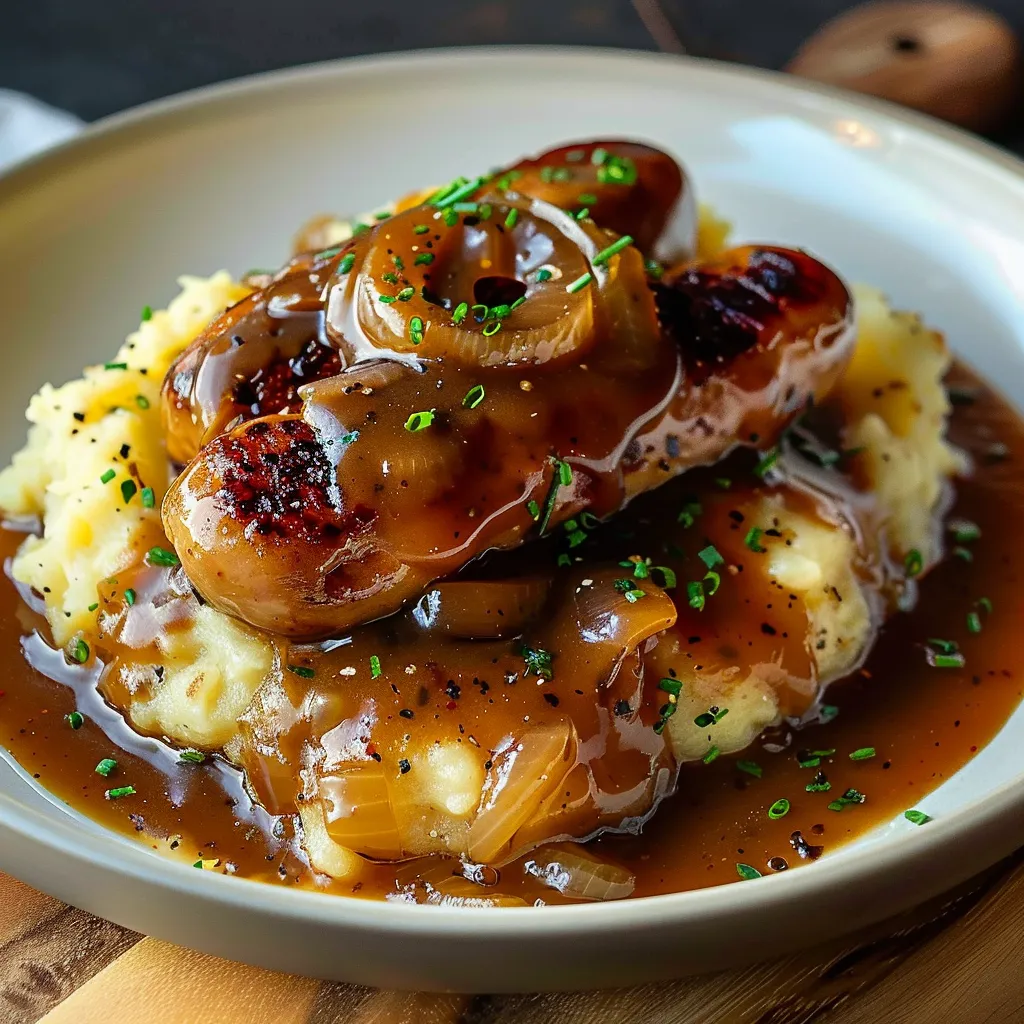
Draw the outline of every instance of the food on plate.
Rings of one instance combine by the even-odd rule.
[[[911,685],[870,679],[896,623],[945,620],[928,601],[929,574],[972,563],[975,524],[952,513],[957,478],[969,501],[985,475],[948,437],[950,356],[941,335],[803,251],[765,244],[733,246],[673,157],[638,142],[573,143],[490,174],[409,196],[359,225],[319,217],[299,234],[300,249],[279,272],[186,279],[167,309],[151,311],[112,360],[31,399],[29,442],[0,475],[0,509],[25,536],[8,544],[10,575],[21,593],[26,672],[19,699],[54,679],[78,695],[70,726],[119,748],[103,807],[167,853],[185,847],[201,867],[282,880],[387,899],[479,906],[613,899],[723,880],[664,870],[652,833],[705,857],[731,827],[698,806],[701,793],[730,766],[733,792],[769,776],[751,750],[805,771],[806,815],[862,811],[866,796],[834,761],[873,762],[880,746],[800,748],[800,735],[834,735],[832,693],[856,685]],[[779,792],[739,834],[767,846],[798,799]],[[958,641],[922,637],[917,674],[966,666]],[[783,867],[733,852],[734,879]],[[801,860],[822,849],[797,828],[787,842]],[[992,606],[978,594],[966,620],[973,635]]]

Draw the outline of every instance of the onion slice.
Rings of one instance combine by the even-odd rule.
[[[539,848],[524,865],[524,870],[543,884],[570,898],[600,901],[622,899],[630,896],[635,889],[636,879],[634,874],[625,868],[600,859],[586,852],[583,848],[560,844]]]

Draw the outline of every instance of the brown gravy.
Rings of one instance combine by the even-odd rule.
[[[825,699],[840,711],[833,721],[791,733],[779,730],[740,755],[683,767],[677,794],[667,800],[639,836],[605,836],[587,845],[589,850],[637,875],[634,896],[673,892],[738,880],[737,862],[766,874],[800,865],[906,810],[959,769],[994,736],[1021,699],[1024,652],[1018,641],[1024,552],[1007,540],[1024,512],[1024,483],[1016,461],[1024,447],[1024,425],[1003,400],[958,368],[954,384],[973,391],[974,402],[956,406],[951,427],[952,439],[971,454],[976,467],[973,477],[960,483],[952,514],[980,526],[981,539],[963,546],[971,561],[952,550],[922,584],[920,602],[913,612],[891,619],[862,671],[830,689]],[[318,886],[289,832],[288,819],[276,819],[248,799],[238,770],[214,758],[203,764],[180,763],[176,753],[157,740],[136,735],[96,692],[94,677],[66,670],[62,653],[51,651],[34,632],[46,635],[44,620],[25,605],[11,581],[0,581],[0,644],[9,670],[0,695],[0,743],[53,796],[115,831],[131,835],[163,853],[244,877]],[[499,891],[532,902],[570,902],[526,874],[518,861],[501,868]],[[423,866],[378,865],[354,894],[380,899]],[[922,645],[932,636],[957,641],[967,661],[964,669],[939,669],[927,665]],[[827,804],[850,786],[865,794],[867,801],[832,812]],[[800,768],[798,752],[834,749],[817,768]],[[8,560],[23,537],[14,531],[1,531],[0,557]],[[829,794],[804,791],[820,769],[832,785]],[[131,784],[137,793],[124,799],[105,800],[105,790]],[[780,798],[790,801],[789,813],[771,821],[767,809]],[[118,766],[108,779],[94,772],[98,761],[113,757]],[[849,753],[864,747],[875,747],[875,757],[852,762]],[[85,724],[73,730],[65,717],[78,707]],[[738,760],[757,763],[760,779],[737,768]],[[982,631],[972,634],[966,619],[971,611],[978,614]],[[334,884],[331,890],[353,894],[351,885]],[[991,614],[976,603],[983,597],[991,601]]]

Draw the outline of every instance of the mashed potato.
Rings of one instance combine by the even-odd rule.
[[[174,358],[213,317],[246,294],[247,289],[222,272],[208,279],[183,278],[180,296],[144,321],[107,366],[87,368],[82,378],[59,387],[44,386],[29,404],[29,442],[0,475],[0,506],[11,516],[37,517],[43,533],[26,539],[13,563],[14,576],[43,596],[55,643],[102,640],[105,627],[102,586],[143,561],[152,547],[166,545],[159,518],[160,501],[171,477],[160,424],[160,382]],[[941,379],[951,361],[942,339],[911,314],[891,312],[880,292],[860,287],[856,292],[860,333],[854,360],[831,401],[841,411],[846,447],[862,449],[855,464],[856,484],[877,494],[878,530],[870,528],[898,561],[917,550],[926,566],[939,555],[932,515],[961,459],[943,440],[948,406]],[[157,641],[163,674],[135,690],[123,709],[139,731],[162,735],[177,744],[238,752],[240,716],[280,664],[274,644],[240,623],[193,599],[186,626]],[[848,524],[822,522],[789,505],[783,493],[763,497],[758,520],[777,521],[788,543],[766,543],[765,575],[801,600],[807,614],[806,643],[818,681],[827,682],[852,670],[863,656],[875,613],[870,582],[858,569],[867,554]],[[752,671],[726,670],[713,675],[684,674],[678,710],[667,733],[680,760],[703,757],[712,741],[692,720],[712,705],[729,706],[730,714],[715,727],[714,744],[723,752],[742,750],[779,717],[778,682],[769,666]],[[445,835],[463,836],[480,801],[485,772],[479,763],[463,764],[467,752],[454,748],[428,751],[418,772],[425,818]],[[336,877],[355,876],[363,861],[329,836],[321,803],[300,808],[308,853],[315,868]],[[723,246],[728,227],[704,212],[700,245],[704,252]],[[316,243],[332,244],[352,234],[348,223],[326,219],[316,225]]]

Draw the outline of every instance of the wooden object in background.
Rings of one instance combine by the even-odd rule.
[[[908,0],[899,3],[882,0],[857,7],[829,22],[803,45],[785,70],[796,75],[892,100],[979,132],[996,128],[1019,96],[1019,44],[1012,30],[998,15],[977,6],[946,0]]]

